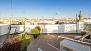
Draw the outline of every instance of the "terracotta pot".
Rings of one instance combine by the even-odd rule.
[[[36,35],[33,35],[34,39],[36,39],[38,35],[34,34]]]

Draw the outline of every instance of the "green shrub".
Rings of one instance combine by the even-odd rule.
[[[3,43],[2,47],[0,47],[0,51],[20,51],[20,47],[21,41],[18,37],[19,36],[13,36],[15,37],[10,37],[6,39]]]
[[[33,29],[29,32],[32,34],[39,34],[40,33],[38,29],[36,28]]]
[[[16,35],[5,40],[4,44],[3,45],[1,49],[0,47],[0,51],[20,51],[24,50],[24,48],[28,46],[30,43],[30,36],[29,36],[25,34],[18,34],[20,35]]]
[[[29,36],[25,34],[19,34],[19,38],[21,41],[21,51],[30,44],[30,36]]]
[[[40,32],[41,30],[40,26],[36,26],[35,29],[36,27],[39,31]]]

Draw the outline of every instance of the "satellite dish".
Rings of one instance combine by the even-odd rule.
[[[55,14],[57,14],[56,12]]]
[[[58,12],[54,13],[57,14],[61,14]]]

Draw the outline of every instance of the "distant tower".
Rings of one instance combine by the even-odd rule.
[[[52,17],[52,21],[56,20],[54,19],[56,18]]]
[[[81,11],[80,11],[79,15],[78,18],[79,16],[79,21],[82,22],[83,22],[82,15]]]

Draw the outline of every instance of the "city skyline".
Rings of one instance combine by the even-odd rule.
[[[51,17],[58,18],[75,18],[76,14],[79,14],[79,11],[82,11],[83,17],[91,17],[91,9],[90,11],[91,7],[90,4],[91,6],[91,1],[89,0],[13,0],[12,5],[12,11],[13,17],[19,17],[34,18],[43,18],[41,17],[48,18],[53,18]],[[11,0],[0,0],[0,17],[11,17]]]

